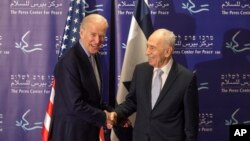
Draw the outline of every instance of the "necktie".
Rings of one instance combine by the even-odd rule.
[[[101,81],[100,83],[100,78],[98,70],[94,56],[90,56],[89,59],[90,57],[90,62],[94,71],[95,77],[97,81],[99,91],[100,93],[100,87]],[[104,138],[104,134],[103,127],[100,127],[99,133],[99,137],[100,137]]]
[[[100,78],[98,70],[94,56],[90,56],[90,60],[92,67],[94,71],[95,77],[97,81],[99,92],[100,90],[100,85],[101,81],[100,83]]]
[[[152,110],[159,96],[161,89],[161,85],[162,81],[161,76],[163,73],[164,72],[160,69],[157,69],[156,71],[156,75],[153,81],[152,88],[152,92],[151,90],[152,95],[151,102]]]

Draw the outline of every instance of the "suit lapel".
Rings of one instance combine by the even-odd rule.
[[[144,72],[146,73],[145,76],[145,82],[144,80],[145,86],[146,99],[146,103],[148,103],[147,107],[148,106],[147,110],[148,109],[152,109],[151,104],[151,95],[152,97],[151,91],[152,83],[153,71],[153,67],[149,66],[151,67],[148,69],[144,69],[148,71]]]
[[[166,81],[162,89],[158,98],[154,107],[155,108],[162,99],[166,96],[168,91],[171,87],[171,84],[172,86],[174,82],[177,77],[178,73],[178,70],[176,62],[174,61],[173,63],[170,71]]]
[[[82,63],[87,65],[87,68],[83,68],[87,70],[86,71],[87,75],[85,76],[89,76],[90,82],[90,83],[94,84],[92,85],[94,90],[97,90],[99,95],[100,95],[99,88],[98,90],[98,85],[96,80],[93,68],[90,62],[89,58],[81,46],[79,42],[78,42],[76,46],[78,55],[81,59],[81,61]],[[98,64],[97,65],[98,67]],[[98,68],[99,70],[99,67]]]

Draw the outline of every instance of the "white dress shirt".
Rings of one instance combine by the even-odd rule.
[[[161,76],[162,81],[161,86],[162,89],[165,83],[171,68],[173,63],[173,59],[171,58],[167,64],[160,68],[161,69],[163,72],[163,74]],[[153,77],[152,79],[153,81],[156,76],[156,70],[159,69],[159,68],[154,68],[153,75]],[[154,82],[152,81],[152,85]]]

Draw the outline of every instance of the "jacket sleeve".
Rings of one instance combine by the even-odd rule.
[[[79,68],[74,61],[65,61],[62,63],[57,65],[55,72],[56,84],[56,91],[59,91],[59,93],[56,92],[56,95],[59,94],[62,96],[57,96],[60,100],[65,106],[64,112],[65,111],[67,111],[67,114],[71,114],[75,116],[76,117],[96,126],[101,126],[105,124],[106,120],[106,115],[100,108],[100,98],[95,95],[91,93],[90,88],[86,89],[89,85],[91,86],[91,84],[84,84],[80,77],[80,72]]]
[[[135,112],[136,112],[137,103],[136,94],[136,76],[138,75],[136,75],[138,71],[137,72],[137,67],[136,67],[133,75],[132,80],[130,83],[129,91],[124,102],[117,106],[114,111],[117,113],[119,119],[120,118],[126,118],[133,114]]]
[[[198,91],[196,81],[196,77],[194,74],[186,90],[184,97],[184,105],[185,123],[185,131],[186,137],[185,141],[197,141],[198,130],[199,116],[199,106],[198,95]]]

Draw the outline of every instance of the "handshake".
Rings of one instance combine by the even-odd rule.
[[[105,111],[106,117],[106,127],[109,129],[111,129],[115,126],[119,125],[126,128],[132,125],[131,124],[131,123],[129,119],[124,119],[118,122],[117,117],[117,113],[115,112],[109,112],[105,110],[104,113]]]

